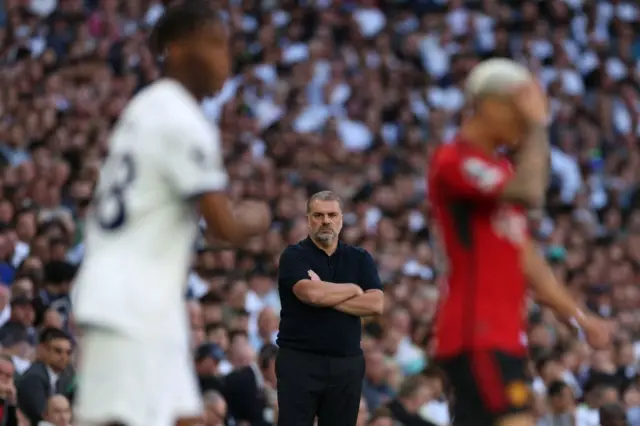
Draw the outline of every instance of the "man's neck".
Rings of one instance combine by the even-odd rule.
[[[181,76],[181,73],[167,70],[163,77],[172,80],[180,85],[199,103],[203,100],[204,96],[192,87],[187,83],[188,79]]]

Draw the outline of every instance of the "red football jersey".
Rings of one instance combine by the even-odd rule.
[[[466,350],[490,349],[501,350],[516,355],[525,354],[523,334],[525,325],[524,317],[526,285],[521,262],[521,251],[524,241],[528,238],[526,217],[522,209],[501,201],[499,197],[504,186],[514,172],[507,158],[488,155],[459,137],[450,144],[439,147],[434,154],[429,169],[428,186],[432,217],[432,230],[446,265],[440,265],[440,272],[444,274],[436,326],[436,355],[441,356],[455,355]]]

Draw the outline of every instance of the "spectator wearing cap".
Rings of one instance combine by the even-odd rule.
[[[343,221],[342,203],[339,197],[330,190],[312,194],[307,203],[308,238],[286,248],[280,257],[278,281],[282,308],[280,327],[277,343],[281,349],[278,360],[278,389],[280,425],[285,426],[310,423],[317,416],[320,425],[352,425],[356,422],[365,368],[365,363],[360,345],[362,334],[361,317],[379,315],[383,310],[384,297],[379,276],[371,255],[365,250],[339,241],[338,237],[342,229]]]
[[[257,362],[235,370],[226,376],[224,383],[224,395],[229,407],[229,413],[238,421],[245,421],[254,426],[264,426],[273,425],[275,419],[276,397],[275,392],[277,380],[275,370],[275,362],[278,351],[278,347],[272,344],[266,344],[260,351]]]
[[[220,392],[222,391],[222,382],[218,374],[219,363],[225,358],[225,354],[222,348],[215,343],[203,343],[196,349],[195,356],[195,366],[201,391],[204,392],[212,390]]]
[[[32,424],[37,425],[45,411],[49,397],[57,393],[61,393],[67,390],[72,379],[69,365],[73,347],[70,336],[62,330],[56,329],[46,329],[41,332],[38,359],[17,381],[17,391],[19,407]]]
[[[0,329],[0,341],[9,335],[26,332],[28,335],[32,344],[35,344],[36,340],[36,334],[34,327],[35,314],[32,301],[30,298],[23,296],[19,296],[11,299],[11,315],[9,321],[4,324]]]

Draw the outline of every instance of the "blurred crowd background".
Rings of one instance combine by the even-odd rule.
[[[630,425],[640,425],[640,286],[640,7],[636,1],[610,0],[211,0],[229,25],[234,64],[232,77],[219,95],[202,103],[206,115],[221,127],[232,197],[268,199],[275,218],[270,233],[235,251],[198,245],[188,285],[194,356],[206,404],[205,425],[272,425],[277,416],[274,365],[280,306],[275,277],[278,257],[285,246],[306,237],[305,199],[317,190],[332,189],[345,200],[343,240],[365,247],[376,258],[386,295],[386,314],[366,325],[362,345],[368,362],[358,425],[449,425],[447,382],[430,362],[430,329],[439,293],[425,207],[425,167],[434,147],[453,136],[464,112],[463,77],[478,60],[494,56],[512,57],[534,70],[550,94],[554,120],[551,128],[553,177],[545,213],[532,221],[532,229],[558,274],[578,300],[612,322],[616,342],[608,350],[590,351],[577,332],[531,301],[528,335],[535,413],[539,426],[605,426],[626,413]],[[147,48],[148,32],[167,6],[160,0],[0,0],[0,372],[1,424],[68,426],[71,422],[76,350],[68,293],[83,252],[83,227],[101,161],[107,152],[109,129],[132,95],[159,76],[158,64]]]

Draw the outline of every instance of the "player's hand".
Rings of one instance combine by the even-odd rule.
[[[312,270],[309,270],[308,273],[309,278],[313,281],[318,281],[318,282],[322,281],[320,277]]]
[[[517,88],[514,94],[514,100],[517,107],[531,126],[545,126],[549,123],[550,114],[548,98],[540,84],[536,81],[530,83]]]
[[[253,234],[259,234],[267,231],[271,225],[271,211],[269,207],[265,202],[250,200],[246,200],[239,203],[237,211],[240,216],[243,223],[250,228]]]
[[[611,335],[611,330],[607,322],[593,315],[586,315],[584,319],[581,321],[580,325],[590,346],[596,349],[606,348],[610,343]]]

